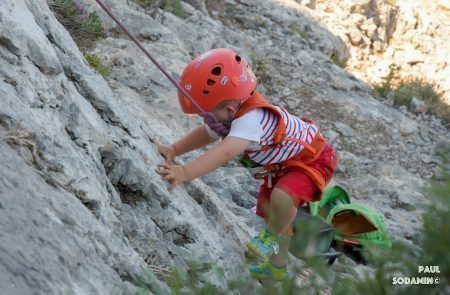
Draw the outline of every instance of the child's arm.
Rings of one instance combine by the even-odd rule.
[[[190,151],[195,150],[211,143],[218,139],[210,136],[206,130],[206,125],[201,125],[193,130],[181,139],[172,145],[176,151],[177,156],[184,154]]]
[[[234,137],[226,137],[221,143],[209,150],[199,158],[188,164],[184,165],[184,169],[188,180],[192,180],[210,172],[220,167],[226,163],[230,160],[234,159],[237,155],[241,153],[249,146],[251,142],[245,139]]]
[[[176,156],[179,156],[193,150],[200,148],[209,144],[217,140],[217,139],[212,137],[207,133],[205,124],[194,129],[189,133],[179,140],[170,146],[165,146],[157,144],[158,151],[166,158],[166,163],[171,163]]]
[[[251,142],[245,139],[230,136],[225,138],[221,143],[209,150],[199,158],[190,163],[183,166],[170,165],[167,163],[163,163],[159,165],[160,170],[157,172],[162,175],[164,179],[170,181],[169,192],[179,184],[188,180],[192,180],[216,169],[235,157],[242,152],[249,146]]]

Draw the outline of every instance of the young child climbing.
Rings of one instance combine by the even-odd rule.
[[[261,279],[269,278],[281,280],[287,276],[286,268],[290,238],[292,234],[291,224],[296,216],[297,208],[307,202],[319,200],[322,192],[334,172],[336,161],[332,147],[326,142],[313,121],[291,115],[283,108],[269,104],[260,93],[255,90],[256,78],[245,60],[230,49],[214,49],[197,56],[185,69],[181,78],[180,84],[205,112],[211,112],[219,122],[198,127],[170,146],[157,145],[158,151],[166,158],[165,162],[158,165],[158,173],[169,182],[169,191],[186,181],[195,179],[220,167],[243,152],[256,164],[260,166],[263,172],[259,174],[264,180],[257,199],[257,214],[265,219],[266,228],[248,243],[248,250],[260,259],[257,263],[248,265],[248,269],[254,277]],[[175,157],[210,144],[222,137],[222,141],[195,160],[184,165],[172,165]],[[198,113],[198,109],[179,91],[179,100],[182,110],[189,114]]]

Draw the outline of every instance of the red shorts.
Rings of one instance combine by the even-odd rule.
[[[272,188],[268,188],[267,177],[261,186],[257,201],[256,212],[257,216],[266,217],[263,207],[270,208],[270,199],[271,193],[274,188],[277,188],[282,190],[290,195],[294,204],[297,208],[308,202],[319,199],[321,192],[312,179],[302,171],[294,168],[287,171],[284,175],[272,177]],[[318,158],[318,159],[309,165],[323,175],[327,183],[328,183],[332,176],[337,163],[333,148],[329,145]]]

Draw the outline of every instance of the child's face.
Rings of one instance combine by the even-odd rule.
[[[231,121],[234,117],[237,111],[236,107],[230,104],[228,105],[222,106],[222,107],[214,109],[212,112],[218,121],[222,122],[226,122]]]

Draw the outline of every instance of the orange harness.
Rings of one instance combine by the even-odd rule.
[[[320,190],[322,193],[327,183],[323,175],[309,165],[319,157],[328,145],[324,137],[323,137],[318,130],[310,144],[302,140],[296,138],[286,137],[286,126],[279,110],[268,102],[263,96],[254,90],[254,94],[241,105],[235,116],[235,119],[256,108],[266,108],[278,116],[278,125],[275,131],[273,144],[267,145],[256,151],[246,151],[246,154],[250,154],[269,149],[280,148],[283,141],[287,140],[296,142],[300,144],[304,147],[299,153],[292,158],[279,163],[265,165],[262,167],[265,173],[259,175],[268,175],[269,186],[270,188],[272,174],[277,175],[281,175],[285,173],[284,168],[293,168],[301,170],[311,178]],[[304,118],[300,119],[304,121],[317,126],[314,121]]]

